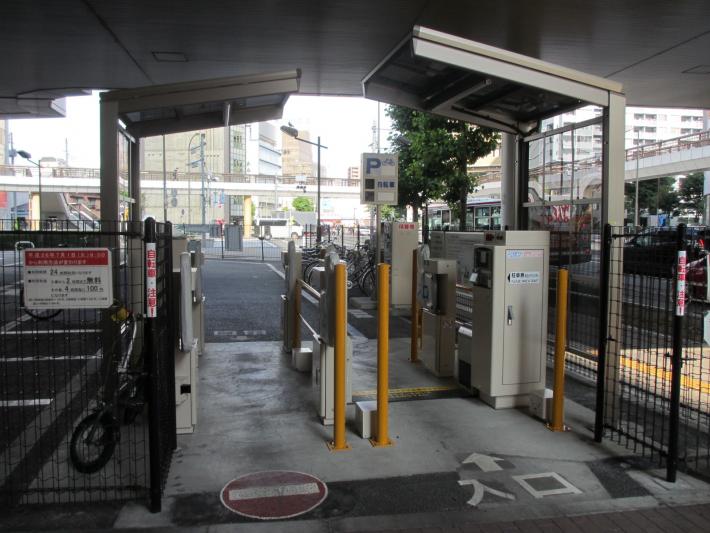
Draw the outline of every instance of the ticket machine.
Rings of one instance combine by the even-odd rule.
[[[495,408],[511,407],[528,404],[528,394],[545,388],[547,333],[547,316],[549,253],[549,233],[545,231],[486,231],[483,242],[473,245],[473,271],[470,278],[473,288],[472,327],[470,331],[459,331],[459,359],[470,365],[470,376],[459,376],[459,382],[468,381],[484,401]],[[460,365],[460,371],[466,371],[465,365]]]
[[[456,326],[456,261],[436,258],[431,258],[423,260],[422,297],[422,342],[421,359],[427,369],[438,376],[452,376],[454,372]]]
[[[320,276],[320,297],[319,306],[320,310],[319,333],[314,335],[312,371],[312,384],[314,389],[318,416],[324,425],[332,425],[334,420],[334,413],[335,399],[334,394],[335,372],[335,313],[334,290],[335,281],[334,268],[339,260],[337,253],[331,252],[326,255],[325,266],[316,268]],[[352,403],[351,369],[352,365],[352,345],[350,336],[346,336],[346,365],[345,369],[346,383],[346,403]],[[347,306],[345,313],[347,317]]]

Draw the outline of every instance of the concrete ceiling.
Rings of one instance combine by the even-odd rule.
[[[318,0],[120,0],[30,0],[0,2],[0,55],[4,61],[0,78],[0,114],[41,113],[43,99],[70,95],[86,89],[114,89],[297,69],[302,71],[301,94],[362,95],[361,79],[417,24],[622,82],[630,105],[710,108],[710,2],[706,0],[539,0],[449,0]]]

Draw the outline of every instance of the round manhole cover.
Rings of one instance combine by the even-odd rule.
[[[264,520],[282,519],[296,517],[313,509],[322,503],[327,496],[327,487],[324,482],[313,476],[304,473],[292,471],[265,471],[245,475],[235,479],[226,484],[222,490],[220,496],[222,503],[232,511],[246,517]]]

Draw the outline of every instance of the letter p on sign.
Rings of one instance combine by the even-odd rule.
[[[381,160],[377,158],[367,158],[366,169],[366,174],[370,174],[370,171],[381,167]]]

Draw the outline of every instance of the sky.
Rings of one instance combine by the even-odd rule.
[[[328,177],[347,177],[347,167],[360,166],[360,153],[372,151],[373,125],[377,121],[378,103],[361,98],[340,97],[291,96],[285,106],[283,118],[279,125],[291,122],[298,130],[308,130],[312,141],[321,136],[321,144],[328,147],[320,152]],[[28,151],[35,160],[45,157],[65,158],[65,140],[68,147],[69,166],[99,168],[99,93],[95,92],[89,96],[67,98],[67,118],[32,119],[12,120],[10,126],[15,149]],[[389,121],[385,115],[385,105],[381,104],[380,112],[381,148],[386,149],[389,130]],[[23,159],[17,158],[15,164],[23,164]]]

